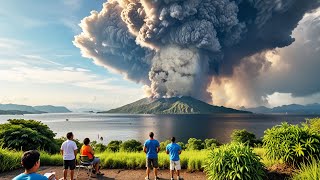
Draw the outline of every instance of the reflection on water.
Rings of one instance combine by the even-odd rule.
[[[14,118],[32,119],[39,120],[48,125],[57,135],[57,137],[65,136],[67,132],[72,131],[77,139],[83,140],[86,136],[93,140],[98,140],[101,135],[104,139],[104,143],[114,140],[121,140],[136,139],[143,142],[148,136],[149,131],[155,132],[155,137],[161,141],[168,139],[172,136],[176,136],[177,140],[185,142],[191,137],[199,138],[203,139],[208,138],[215,138],[223,142],[228,142],[231,132],[235,129],[246,129],[254,133],[260,138],[263,134],[264,130],[284,121],[295,124],[305,121],[305,118],[317,117],[317,115],[268,115],[246,114],[234,114],[212,115],[121,115],[111,114],[68,113],[64,114],[57,114],[19,115],[0,115],[0,123],[4,123],[7,119]]]

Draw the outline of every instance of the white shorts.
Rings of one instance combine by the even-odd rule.
[[[180,160],[176,161],[174,161],[170,160],[170,170],[181,170]]]

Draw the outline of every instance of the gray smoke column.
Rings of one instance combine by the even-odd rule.
[[[309,12],[320,6],[319,0],[310,0],[306,1],[298,0],[111,0],[104,3],[103,9],[99,12],[93,11],[90,16],[83,19],[80,25],[83,30],[81,34],[75,37],[74,43],[81,51],[84,57],[93,59],[95,63],[125,75],[127,79],[142,83],[150,87],[151,96],[158,97],[166,97],[188,95],[201,99],[208,97],[206,90],[210,83],[209,77],[232,77],[235,68],[241,64],[241,60],[256,54],[263,53],[268,50],[290,45],[295,40],[291,36],[293,30],[306,12]],[[248,70],[255,71],[255,66]]]

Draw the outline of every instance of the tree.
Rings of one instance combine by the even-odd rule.
[[[59,151],[59,148],[54,139],[55,135],[51,129],[46,125],[38,121],[32,120],[14,119],[10,119],[6,124],[0,124],[0,146],[11,149],[20,150],[24,151],[33,149],[44,150],[50,153],[55,153]]]
[[[120,141],[114,140],[110,142],[107,146],[107,150],[113,152],[118,152],[120,150],[120,146],[122,143],[122,141]]]
[[[132,139],[133,140],[129,140],[124,142],[120,145],[120,151],[129,152],[137,152],[142,150],[142,143],[136,140]]]
[[[187,149],[190,150],[199,150],[204,149],[205,146],[201,139],[191,138],[188,140]]]
[[[214,139],[205,139],[204,143],[205,141],[205,148],[208,149],[213,149],[221,145],[220,141],[219,143],[218,140]]]
[[[247,131],[248,130],[243,129],[241,130],[234,130],[231,135],[231,140],[234,142],[243,143],[250,146],[254,146],[255,141],[256,143],[256,138],[255,134],[252,133]]]

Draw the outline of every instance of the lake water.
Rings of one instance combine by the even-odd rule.
[[[261,137],[266,129],[285,121],[293,124],[297,124],[305,121],[305,118],[319,117],[320,115],[280,115],[238,114],[208,115],[130,115],[108,114],[80,113],[66,113],[62,114],[43,114],[23,115],[0,115],[0,123],[5,123],[7,119],[14,118],[33,119],[41,121],[49,126],[57,135],[57,137],[65,136],[67,132],[72,131],[77,139],[82,141],[86,136],[93,140],[98,140],[98,137],[104,137],[103,143],[107,143],[113,140],[121,140],[136,139],[142,142],[147,138],[150,131],[154,132],[157,139],[161,141],[168,139],[174,135],[178,141],[186,142],[191,137],[199,138],[203,139],[208,138],[215,138],[225,143],[229,141],[231,132],[235,129],[246,129],[256,134],[257,137]]]

